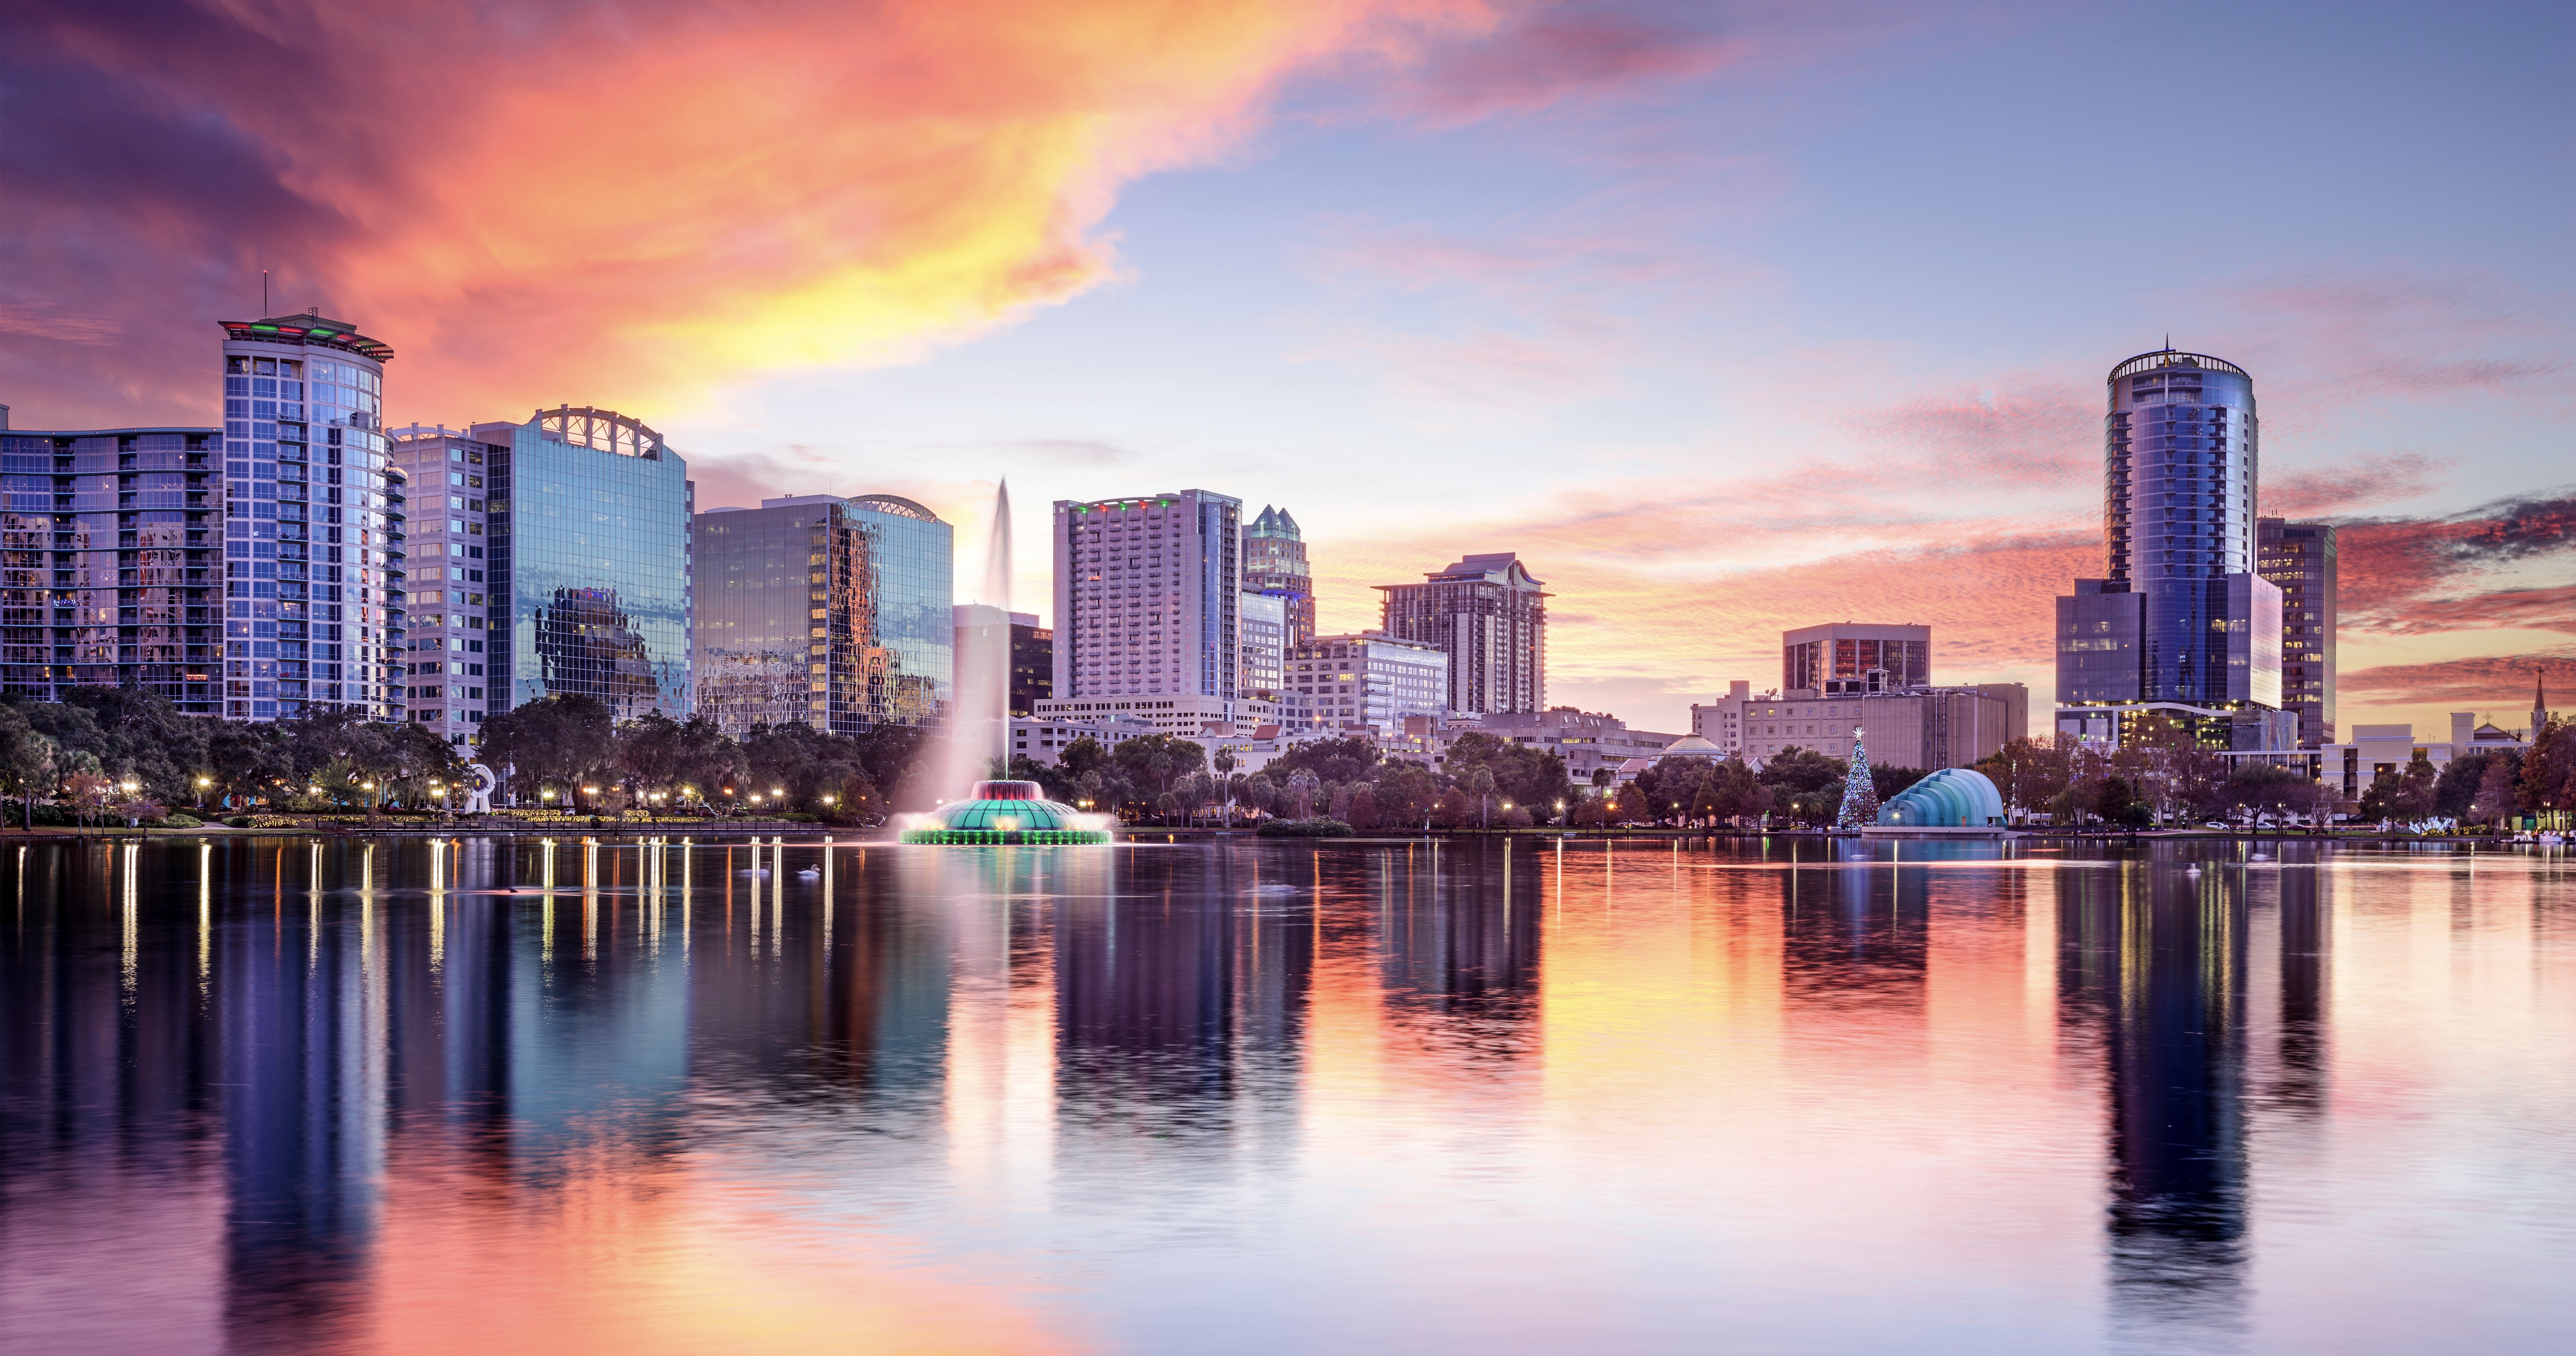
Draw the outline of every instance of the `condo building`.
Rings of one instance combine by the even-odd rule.
[[[2337,627],[2337,529],[2331,524],[2290,522],[2280,518],[2257,519],[2257,572],[2281,590],[2281,707],[2298,717],[2297,747],[2314,750],[2335,743],[2335,702]]]
[[[1299,525],[1286,509],[1266,506],[1243,532],[1242,586],[1245,592],[1275,596],[1283,602],[1287,632],[1282,648],[1305,644],[1315,636],[1316,606],[1306,548]]]
[[[953,585],[953,528],[925,506],[900,496],[871,494],[849,497],[810,495],[765,499],[758,509],[719,507],[697,515],[694,549],[698,606],[694,671],[699,711],[736,738],[758,725],[804,724],[834,733],[854,734],[883,725],[927,725],[949,713],[955,692],[958,626]]]
[[[1448,655],[1437,647],[1393,638],[1379,632],[1319,636],[1293,649],[1288,656],[1286,681],[1312,725],[1327,729],[1391,732],[1403,729],[1407,717],[1441,717],[1451,687]]]
[[[2105,576],[2076,581],[2074,594],[2057,600],[2057,731],[2106,745],[2126,741],[2142,719],[2155,718],[2184,728],[2206,747],[2241,750],[2294,748],[2299,734],[2297,716],[2282,712],[2282,590],[2257,571],[2254,522],[2259,430],[2251,378],[2242,368],[2212,356],[2166,349],[2125,360],[2110,372],[2105,427]]]
[[[1055,606],[1054,696],[1040,713],[1085,713],[1102,701],[1148,702],[1146,709],[1213,713],[1212,719],[1268,719],[1272,713],[1241,697],[1241,500],[1194,488],[1151,496],[1054,503],[1052,527]]]
[[[95,430],[12,430],[0,405],[0,692],[54,702],[71,686],[133,686],[153,691],[191,715],[221,715],[225,610],[222,432],[213,428],[149,427]]]
[[[1448,655],[1446,706],[1461,715],[1540,711],[1545,707],[1545,589],[1512,553],[1470,555],[1416,584],[1382,585],[1382,632],[1394,639],[1436,647]]]
[[[380,721],[404,718],[400,661],[404,575],[401,506],[391,501],[392,475],[382,423],[384,370],[394,351],[347,323],[311,313],[223,323],[223,474],[224,624],[221,715],[252,722],[295,717],[317,707],[353,707]],[[137,473],[182,476],[178,485],[136,485],[131,527],[135,549],[186,550],[184,465]],[[129,521],[120,504],[117,530],[121,549]],[[141,508],[147,491],[157,503]]]
[[[408,569],[400,694],[409,720],[435,728],[454,742],[465,742],[488,714],[509,709],[501,669],[495,667],[495,643],[506,637],[507,603],[495,606],[491,479],[511,451],[507,445],[483,442],[468,431],[416,424],[387,432],[389,455],[406,497]]]

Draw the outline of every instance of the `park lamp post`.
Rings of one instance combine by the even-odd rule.
[[[586,785],[581,788],[582,795],[589,800],[588,809],[590,813],[596,813],[597,806],[596,799],[600,789],[595,786]]]
[[[201,775],[194,779],[197,792],[197,809],[205,809],[206,794],[212,785],[212,779],[207,776]]]

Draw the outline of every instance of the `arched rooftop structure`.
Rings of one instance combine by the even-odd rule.
[[[1996,826],[2003,822],[2005,811],[2000,794],[1989,778],[1971,769],[1951,768],[1936,771],[1883,803],[1877,821],[1882,826],[1951,828]]]

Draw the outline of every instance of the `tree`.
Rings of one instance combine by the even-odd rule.
[[[1381,814],[1373,789],[1364,783],[1352,790],[1348,812],[1342,817],[1356,829],[1363,831],[1372,831],[1381,827]]]
[[[1365,736],[1351,735],[1306,741],[1298,744],[1270,762],[1266,769],[1275,778],[1285,778],[1300,770],[1311,772],[1318,784],[1354,782],[1368,777],[1381,760],[1380,750]]]
[[[2139,796],[2137,787],[2128,779],[2117,775],[2105,775],[2093,782],[2090,810],[2106,823],[2133,829],[2144,827],[2152,822],[2153,807]]]
[[[2512,817],[2515,807],[2514,782],[2518,767],[2503,757],[2491,757],[2486,762],[2479,787],[2466,816],[2473,821],[2501,826]]]
[[[2266,813],[2286,814],[2307,802],[2302,790],[2313,784],[2312,779],[2290,769],[2269,764],[2247,764],[2236,769],[2215,792],[2216,808],[2250,812],[2258,817]]]
[[[2390,804],[2396,818],[2408,821],[2419,821],[2430,817],[2434,810],[2437,776],[2426,755],[2418,751],[2400,776]]]
[[[1550,807],[1569,798],[1573,788],[1561,755],[1523,745],[1480,731],[1469,731],[1452,742],[1445,755],[1444,771],[1472,789],[1478,774],[1490,774],[1493,788],[1484,795],[1520,806]]]
[[[2576,728],[2553,716],[2536,734],[2523,757],[2519,780],[2519,799],[2524,809],[2552,817],[2547,822],[2554,824],[2556,813],[2576,804]]]
[[[1758,774],[1760,780],[1777,794],[1817,792],[1842,779],[1845,770],[1842,762],[1816,751],[1792,745],[1768,759]]]
[[[503,769],[513,795],[532,801],[549,788],[563,794],[576,790],[596,771],[611,765],[616,752],[613,716],[603,702],[583,694],[555,694],[485,720],[479,745],[487,761]]]
[[[1120,741],[1111,752],[1111,760],[1129,787],[1128,801],[1144,805],[1149,813],[1159,806],[1177,778],[1206,768],[1206,752],[1203,745],[1168,734],[1154,734]]]
[[[1432,812],[1439,798],[1439,788],[1429,769],[1417,763],[1401,762],[1383,766],[1376,782],[1376,797],[1381,818],[1389,826],[1428,828]]]
[[[39,787],[51,785],[53,746],[49,740],[36,732],[16,707],[0,703],[0,780],[22,797],[25,826],[32,828],[33,808]]]

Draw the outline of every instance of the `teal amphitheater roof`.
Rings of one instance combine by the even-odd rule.
[[[1934,772],[1888,800],[1881,807],[1877,822],[1881,825],[1920,827],[1980,827],[2002,823],[2005,812],[1999,793],[1988,777],[1971,769],[1951,768]]]
[[[951,803],[932,812],[937,825],[906,830],[899,838],[903,843],[954,844],[1073,844],[1109,842],[1110,834],[1091,825],[1070,806],[1043,798],[1040,784],[1026,781],[987,781],[977,783],[972,797]]]

